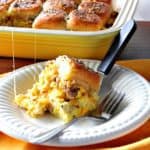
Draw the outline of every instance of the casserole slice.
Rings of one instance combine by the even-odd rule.
[[[44,69],[39,76],[39,80],[34,84],[32,88],[28,90],[26,94],[21,94],[17,95],[15,99],[15,103],[19,106],[27,110],[27,112],[30,116],[35,117],[43,115],[45,112],[49,111],[53,115],[61,119],[66,122],[68,122],[75,118],[76,118],[90,114],[97,110],[99,99],[98,93],[99,89],[100,77],[98,73],[94,72],[88,68],[84,67],[86,66],[75,59],[64,56],[60,56],[55,60],[49,61]]]

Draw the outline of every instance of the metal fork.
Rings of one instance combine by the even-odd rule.
[[[100,116],[98,117],[90,116],[77,118],[68,123],[66,123],[55,128],[48,130],[50,131],[46,130],[45,132],[35,134],[34,136],[33,134],[29,137],[29,141],[32,143],[35,143],[40,144],[49,140],[57,136],[61,133],[67,128],[72,125],[76,122],[82,119],[89,119],[93,121],[99,121],[100,124],[105,122],[111,119],[112,118],[120,103],[121,103],[125,96],[125,94],[121,92],[115,90],[111,90],[104,98],[101,102],[100,104],[100,108],[102,112]]]
[[[97,117],[93,116],[90,116],[91,119],[95,119],[102,120],[105,122],[112,118],[120,103],[121,103],[125,96],[125,93],[123,93],[120,91],[114,90],[112,90],[109,92],[108,93],[101,102],[99,106],[100,106],[101,111],[101,115]]]

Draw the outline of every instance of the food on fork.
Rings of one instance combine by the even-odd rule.
[[[35,17],[38,15],[42,8],[42,1],[40,0],[15,0],[10,6],[8,12],[12,20],[13,24],[13,26],[26,27],[31,27],[32,25],[32,23]]]
[[[20,94],[15,97],[15,103],[19,106],[25,109],[29,115],[33,117],[42,116],[45,112],[49,112],[56,117],[61,119],[66,122],[68,122],[75,118],[87,115],[93,113],[97,109],[99,101],[99,97],[98,93],[100,85],[100,78],[99,74],[86,67],[84,64],[73,58],[66,56],[60,56],[54,60],[48,61],[46,66],[40,74],[38,81],[34,83],[33,87],[26,92],[26,94]]]
[[[91,13],[83,10],[75,10],[71,12],[67,18],[67,29],[71,30],[80,31],[95,31],[99,30],[103,28],[103,22],[101,18],[97,15],[95,13]]]
[[[65,11],[57,9],[49,9],[47,10],[43,10],[35,19],[32,25],[33,28],[37,28],[50,29],[66,29],[66,23],[65,19],[66,15],[67,15]]]
[[[75,0],[47,0],[43,5],[43,10],[54,9],[59,9],[63,10],[68,13],[69,13],[73,10],[77,8],[77,4]]]

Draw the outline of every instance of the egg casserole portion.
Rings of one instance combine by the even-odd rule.
[[[68,122],[75,118],[81,117],[91,113],[97,108],[99,99],[98,92],[99,88],[100,78],[98,73],[94,72],[87,68],[81,63],[73,59],[66,56],[60,56],[55,60],[49,61],[43,71],[40,73],[38,81],[34,83],[33,87],[26,92],[26,94],[20,94],[15,97],[15,103],[22,108],[24,108],[31,117],[35,117],[42,116],[45,112],[49,112],[56,117],[60,118],[66,122]]]

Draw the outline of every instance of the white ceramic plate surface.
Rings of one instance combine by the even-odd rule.
[[[86,145],[104,142],[124,135],[134,130],[145,122],[149,118],[150,110],[150,87],[148,82],[142,77],[136,73],[130,70],[117,65],[115,65],[111,72],[104,80],[101,93],[100,92],[101,96],[112,87],[122,91],[126,94],[124,100],[116,111],[115,116],[109,121],[103,124],[100,124],[95,122],[91,122],[87,120],[75,124],[64,131],[64,133],[57,137],[42,144],[42,145],[59,146],[75,146]],[[41,71],[45,66],[45,62],[31,65],[21,68],[17,70],[13,73],[5,78],[1,80],[0,87],[0,130],[10,136],[30,142],[30,136],[39,136],[43,133],[52,128],[58,126],[63,123],[58,119],[55,118],[50,115],[46,115],[43,117],[36,119],[30,117],[21,109],[16,106],[13,101],[14,97],[14,75],[16,78],[16,90],[17,94],[26,92],[27,89],[31,88],[33,84]],[[100,61],[88,60],[83,60],[84,63],[95,70],[96,70]]]

